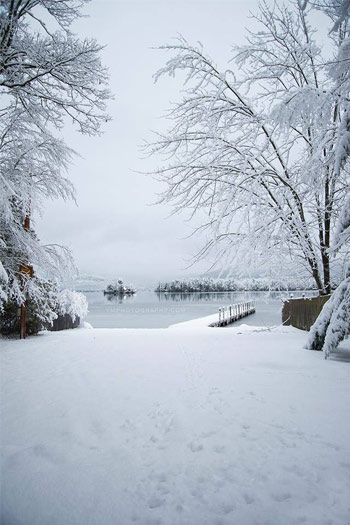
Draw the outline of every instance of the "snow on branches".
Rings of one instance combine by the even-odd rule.
[[[72,319],[73,323],[78,316],[81,320],[82,319],[87,316],[88,310],[88,303],[85,295],[81,293],[67,289],[62,291],[58,294],[57,301],[58,306],[57,309],[59,315],[64,315],[68,314]]]
[[[329,251],[337,221],[347,195],[350,178],[346,159],[337,169],[334,151],[340,127],[346,118],[346,105],[334,93],[334,80],[330,75],[314,36],[307,10],[298,4],[270,7],[264,2],[255,17],[261,30],[249,34],[247,45],[235,49],[235,67],[222,72],[200,46],[193,46],[182,37],[174,44],[161,47],[172,56],[154,77],[158,80],[164,75],[183,74],[185,79],[182,99],[175,103],[169,112],[170,129],[148,146],[148,152],[165,157],[165,163],[154,175],[167,185],[160,201],[173,203],[175,211],[189,210],[192,216],[198,212],[206,217],[199,229],[206,232],[209,240],[196,257],[201,259],[212,253],[220,262],[229,252],[233,266],[245,265],[254,258],[257,265],[267,265],[289,260],[297,271],[311,275],[320,294],[330,292],[332,275],[336,263],[331,259]],[[336,255],[340,260],[345,254],[341,251]]]
[[[337,347],[340,342],[350,335],[350,265],[347,276],[337,288],[329,300],[323,308],[317,320],[311,328],[306,348],[317,350],[323,349],[325,358],[329,357],[330,353]]]
[[[82,133],[93,135],[100,133],[102,124],[109,118],[106,112],[106,102],[109,97],[107,72],[100,62],[101,47],[92,39],[79,40],[70,30],[70,23],[81,14],[81,8],[88,0],[18,0],[11,2],[0,0],[0,258],[2,271],[0,275],[0,303],[8,298],[20,304],[36,289],[36,298],[43,287],[35,285],[35,280],[44,277],[56,280],[72,266],[72,259],[67,248],[51,245],[42,246],[32,227],[23,227],[26,220],[28,225],[33,214],[40,212],[45,201],[53,198],[74,199],[74,189],[67,176],[67,169],[75,152],[53,133],[70,122]],[[34,267],[34,277],[32,285],[19,270],[21,265]]]

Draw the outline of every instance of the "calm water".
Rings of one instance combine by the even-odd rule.
[[[89,302],[89,314],[85,320],[95,328],[163,328],[173,324],[217,313],[219,307],[253,299],[256,305],[256,313],[251,315],[236,323],[235,326],[244,323],[252,325],[271,326],[281,324],[281,316],[282,300],[288,297],[287,293],[282,294],[273,292],[237,292],[180,294],[176,293],[166,293],[158,294],[152,291],[140,291],[136,295],[128,297],[104,296],[102,292],[84,292]],[[301,292],[293,292],[294,297],[301,296]],[[309,297],[313,292],[308,292]]]

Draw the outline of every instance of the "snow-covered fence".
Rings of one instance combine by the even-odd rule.
[[[72,318],[70,314],[66,314],[64,315],[58,315],[57,319],[55,319],[52,323],[52,325],[48,325],[47,328],[50,331],[57,331],[69,329],[76,328],[79,326],[80,322],[80,317],[76,316],[74,320]]]
[[[76,317],[85,318],[88,312],[88,303],[85,295],[79,292],[74,291],[67,289],[60,292],[57,299],[58,305],[58,312],[59,316],[65,316],[66,314],[70,315],[74,323]]]
[[[282,323],[285,325],[290,325],[302,330],[310,330],[310,327],[314,324],[324,305],[330,297],[330,295],[324,295],[326,296],[321,296],[309,298],[289,299],[283,303],[282,314]]]
[[[255,313],[255,305],[254,301],[248,301],[246,302],[240,303],[232,305],[219,308],[219,317],[218,322],[213,323],[211,326],[225,326],[251,314]]]
[[[57,318],[53,320],[52,324],[46,324],[46,328],[50,331],[57,331],[74,328],[78,327],[82,318],[86,317],[88,310],[88,303],[84,294],[70,290],[62,290],[57,297]]]

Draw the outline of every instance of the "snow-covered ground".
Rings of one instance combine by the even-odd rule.
[[[202,321],[167,329],[147,330],[97,329],[47,333],[21,341],[0,340],[2,381],[2,525],[82,525],[175,524],[286,525],[293,524],[346,525],[350,522],[350,343],[346,340],[341,350],[325,362],[322,353],[302,349],[308,335],[291,327],[260,331],[255,327],[207,328]]]

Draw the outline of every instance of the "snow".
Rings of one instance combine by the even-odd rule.
[[[199,318],[186,321],[169,326],[169,329],[187,329],[196,330],[199,328],[208,328],[210,329],[217,328],[213,325],[218,322],[218,313],[216,313],[211,315]],[[244,324],[236,325],[233,323],[223,328],[230,328],[231,332],[234,333],[239,334],[251,332],[259,332],[267,330],[271,330],[271,328],[251,325]],[[282,329],[288,331],[290,327],[284,327],[275,327],[275,330]]]
[[[211,328],[210,324],[217,322],[218,322],[218,313],[216,313],[211,315],[199,318],[186,321],[172,325],[169,326],[169,329],[188,329],[207,328]]]
[[[309,349],[323,349],[325,358],[328,358],[330,354],[350,333],[350,265],[347,270],[347,276],[339,285],[333,293],[329,300],[325,304],[320,314],[311,328],[309,334],[306,346]]]
[[[96,329],[43,333],[24,341],[0,339],[2,380],[2,524],[48,525],[208,524],[271,525],[275,524],[344,525],[349,523],[350,463],[349,417],[350,395],[350,346],[348,340],[325,362],[322,353],[304,350],[307,334],[289,326],[268,330],[256,327],[208,328],[206,322],[196,321],[167,329]]]
[[[60,315],[70,315],[74,323],[77,316],[81,319],[86,317],[88,313],[88,303],[87,299],[85,295],[79,292],[74,291],[66,289],[59,293],[57,298],[58,306],[58,311]]]

